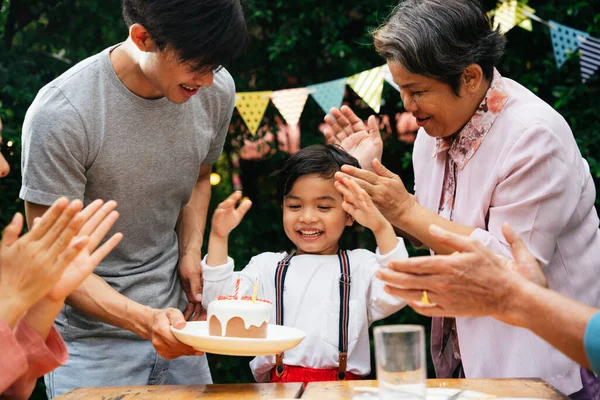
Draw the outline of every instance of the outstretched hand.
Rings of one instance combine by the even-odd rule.
[[[414,205],[416,201],[412,195],[408,193],[400,177],[392,172],[382,165],[380,161],[376,159],[372,162],[373,168],[373,172],[347,165],[342,166],[341,171],[335,174],[335,178],[339,181],[346,179],[351,179],[367,192],[375,205],[381,212],[385,218],[393,224],[398,224],[402,217],[408,213]]]
[[[98,247],[119,216],[118,212],[114,210],[118,204],[114,201],[110,201],[105,204],[100,200],[96,200],[86,207],[80,214],[85,222],[84,226],[78,231],[78,236],[87,238],[85,246],[68,265],[58,281],[47,294],[47,298],[52,301],[62,301],[74,291],[92,272],[95,268],[117,245],[124,236],[120,233],[116,233],[101,246]]]
[[[430,233],[438,242],[456,251],[451,255],[417,257],[390,262],[387,270],[378,271],[376,276],[386,282],[386,292],[405,299],[412,308],[419,313],[429,316],[475,317],[492,316],[506,323],[515,324],[505,313],[506,308],[526,278],[538,284],[545,285],[545,279],[537,261],[529,252],[519,237],[505,224],[502,230],[511,247],[515,260],[510,260],[493,253],[481,243],[469,237],[450,232],[434,225],[430,226]],[[431,304],[424,304],[420,302],[423,290],[427,291]]]
[[[379,122],[375,116],[370,116],[366,125],[348,106],[343,106],[339,109],[334,107],[324,119],[327,124],[323,131],[328,144],[337,144],[350,154],[356,158],[363,169],[371,170],[373,159],[381,159],[383,151],[383,142],[379,130]]]
[[[379,231],[382,227],[389,223],[374,204],[369,194],[354,181],[348,178],[343,177],[335,181],[334,186],[343,196],[342,208],[347,212],[360,224],[374,231]]]
[[[0,295],[10,301],[13,305],[22,314],[38,301],[48,294],[55,284],[59,280],[67,266],[87,244],[89,238],[83,237],[73,240],[85,221],[84,217],[79,213],[83,204],[77,200],[70,202],[64,197],[54,203],[29,232],[19,237],[24,225],[24,217],[20,214],[16,214],[11,222],[4,231],[0,248]]]
[[[221,238],[227,237],[233,229],[237,227],[247,212],[250,208],[252,204],[251,200],[247,199],[242,200],[242,194],[240,191],[236,191],[225,200],[219,204],[213,215],[212,221],[211,234]]]

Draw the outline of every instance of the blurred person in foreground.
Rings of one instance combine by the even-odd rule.
[[[119,243],[122,235],[117,233],[99,247],[101,241],[117,219],[116,202],[94,201],[83,211],[81,202],[77,200],[70,202],[64,197],[57,200],[44,215],[37,220],[34,227],[27,233],[19,237],[24,225],[24,218],[18,212],[4,230],[0,247],[0,341],[2,348],[0,355],[0,397],[27,399],[31,394],[38,377],[65,363],[68,357],[66,348],[60,335],[53,326],[54,319],[64,305],[65,298],[87,277],[101,260]],[[0,151],[0,177],[5,177],[11,169]],[[2,133],[0,120],[0,145],[2,142]]]

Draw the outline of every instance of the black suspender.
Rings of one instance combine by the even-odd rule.
[[[339,355],[338,380],[344,380],[346,376],[348,345],[349,305],[350,296],[351,278],[350,264],[348,255],[346,251],[339,249],[338,256],[340,267],[340,299],[339,322],[339,338],[338,345]],[[279,262],[275,272],[276,312],[276,321],[277,325],[284,325],[284,287],[286,274],[293,254],[287,256]],[[276,375],[280,378],[284,371],[283,360],[283,353],[276,354]]]
[[[339,250],[338,255],[340,266],[340,300],[339,323],[339,339],[338,343],[339,355],[338,380],[345,380],[347,363],[348,343],[349,312],[350,290],[351,286],[350,265],[349,258],[347,252],[343,250]]]

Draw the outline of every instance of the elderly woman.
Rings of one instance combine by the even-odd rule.
[[[510,257],[510,250],[501,233],[502,223],[509,222],[541,264],[550,288],[588,305],[600,305],[600,245],[599,220],[594,208],[595,190],[588,166],[581,155],[568,124],[556,111],[520,84],[502,76],[495,68],[503,52],[504,40],[498,31],[492,31],[486,14],[476,0],[407,0],[396,8],[386,24],[374,32],[375,49],[386,59],[407,111],[412,113],[420,127],[414,147],[415,196],[409,194],[398,176],[385,169],[379,161],[382,147],[375,117],[371,117],[366,126],[349,108],[335,109],[326,118],[328,143],[339,143],[357,158],[363,167],[372,167],[373,172],[344,166],[342,175],[354,177],[371,196],[389,221],[414,242],[422,243],[438,254],[450,253],[452,249],[432,239],[428,228],[432,223],[454,233],[477,239],[492,251]],[[590,385],[597,384],[596,378],[529,331],[513,327],[488,317],[483,318],[433,319],[431,341],[433,359],[439,378],[462,374],[468,378],[541,377],[566,393],[580,392],[580,398],[589,398]]]

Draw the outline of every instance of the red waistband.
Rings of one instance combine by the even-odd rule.
[[[276,370],[274,367],[271,371],[271,378],[270,382],[303,382],[336,381],[337,379],[338,369],[316,369],[296,366],[284,365],[284,371],[280,378],[276,376]],[[345,380],[359,380],[363,378],[350,372],[346,372],[346,376]]]

